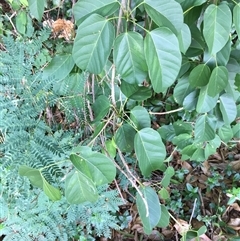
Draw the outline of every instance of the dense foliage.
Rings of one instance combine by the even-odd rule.
[[[206,161],[224,146],[236,154],[239,150],[240,128],[240,43],[238,37],[240,33],[240,1],[202,0],[134,0],[130,1],[106,0],[102,1],[90,0],[68,1],[11,0],[1,1],[0,38],[0,171],[0,234],[7,240],[19,240],[24,237],[28,240],[93,240],[98,236],[111,237],[111,231],[127,228],[132,217],[127,207],[130,203],[136,205],[145,236],[153,234],[153,230],[163,230],[173,223],[182,240],[203,236],[216,220],[199,211],[204,204],[200,188],[208,193],[213,188],[222,186],[221,192],[230,198],[220,212],[225,213],[228,205],[236,204],[240,198],[238,186],[239,178],[236,163],[228,163],[226,169],[221,173],[207,166]],[[202,186],[195,185],[190,179],[183,180],[189,172],[195,171],[188,166],[201,169],[206,177]],[[222,181],[226,176],[233,180],[230,187]],[[187,214],[189,225],[181,223],[181,219]],[[194,217],[200,224],[192,228],[191,222]],[[210,204],[211,210],[216,210],[216,217],[220,209]],[[182,206],[188,202],[190,215]],[[178,189],[179,184],[184,186],[181,194]]]

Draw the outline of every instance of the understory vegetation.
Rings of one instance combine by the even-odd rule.
[[[147,240],[200,240],[205,241],[240,240],[240,42],[240,0],[92,0],[0,0],[0,240],[36,241]]]

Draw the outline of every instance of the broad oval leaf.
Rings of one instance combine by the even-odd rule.
[[[136,133],[134,141],[134,146],[137,158],[139,162],[139,166],[142,173],[146,177],[150,175],[152,171],[157,170],[161,170],[163,167],[163,162],[166,156],[166,153],[165,146],[162,141],[160,134],[156,131],[150,128],[145,128],[141,130]]]
[[[179,43],[180,49],[183,54],[185,54],[189,47],[191,43],[191,33],[189,28],[187,24],[184,23],[181,30],[179,32],[177,36]]]
[[[61,199],[61,194],[60,190],[51,185],[43,178],[43,190],[46,195],[53,201],[56,201]]]
[[[232,19],[232,15],[230,10],[227,4],[222,4],[218,5],[212,4],[207,7],[207,8],[204,14],[204,19],[203,34],[207,44],[209,51],[211,54],[215,54],[223,48],[227,42],[229,38],[229,34],[231,30]]]
[[[168,87],[173,84],[178,74],[181,67],[181,61],[182,59],[177,38],[168,28],[162,27],[154,30],[148,33],[144,41],[144,47],[145,55],[149,71],[149,75],[152,82],[153,87],[154,91],[158,93],[166,91]]]
[[[117,131],[114,137],[115,138],[115,142],[119,149],[123,152],[130,152],[133,150],[134,146],[134,137],[136,133],[136,132],[131,125],[127,124],[123,124]]]
[[[138,130],[140,130],[147,127],[151,127],[151,120],[149,114],[145,108],[141,106],[137,106],[133,108],[130,113],[130,118],[133,122]]]
[[[30,180],[31,184],[37,187],[42,188],[43,188],[43,178],[40,171],[37,169],[31,167],[25,166],[27,165],[23,165],[19,167],[19,173],[21,176],[25,176]]]
[[[90,0],[86,1],[77,1],[73,8],[74,17],[76,21],[77,25],[78,25],[84,20],[92,14],[95,13],[99,14],[103,16],[111,15],[113,13],[119,8],[119,2],[116,0],[103,0],[105,1],[97,0]]]
[[[182,105],[185,97],[189,94],[194,90],[194,87],[190,86],[189,81],[189,76],[187,75],[185,75],[180,78],[179,78],[177,83],[175,87],[174,88],[173,93],[174,99],[178,104]]]
[[[66,178],[65,189],[65,195],[68,202],[72,204],[79,204],[87,201],[92,202],[93,202],[97,201],[98,197],[97,189],[91,179],[90,179],[82,173],[78,172],[80,171],[76,171],[72,173]]]
[[[143,198],[141,197],[139,193],[137,193],[136,202],[140,217],[143,224],[144,232],[147,234],[151,234],[152,229],[156,226],[161,218],[161,208],[158,196],[153,188],[147,186],[140,189],[142,193]]]
[[[223,89],[224,90],[228,83],[228,71],[226,67],[224,66],[218,66],[214,68],[211,74],[208,86],[208,90],[207,92],[209,96],[213,97],[220,93]]]
[[[110,108],[110,102],[108,98],[104,95],[100,95],[93,104],[93,110],[95,115],[94,122],[101,121],[107,114]]]
[[[205,86],[201,88],[198,99],[197,103],[196,110],[198,113],[204,113],[208,112],[214,108],[216,106],[218,98],[218,95],[217,95],[214,97],[212,97],[207,94],[208,88],[208,86]]]
[[[114,43],[113,56],[117,71],[122,79],[131,84],[135,84],[135,83],[139,84],[143,82],[147,75],[147,67],[144,55],[143,46],[143,40],[142,36],[138,33],[129,31],[129,32],[121,34],[117,37]]]
[[[163,0],[159,1],[153,0],[144,0],[144,5],[146,10],[148,14],[159,27],[164,26],[168,28],[177,35],[178,31],[182,29],[183,21],[183,13],[182,8],[180,4],[173,0]]]
[[[200,142],[209,141],[215,138],[216,132],[215,134],[216,128],[216,118],[212,116],[207,116],[209,115],[205,114],[198,117],[195,124],[195,134],[194,132],[196,142]]]
[[[41,21],[43,15],[45,3],[46,3],[46,0],[40,0],[42,1],[36,0],[28,0],[30,12],[33,17],[34,17],[39,21]]]
[[[233,137],[233,133],[232,129],[230,125],[224,124],[220,129],[219,127],[218,134],[221,139],[222,140],[226,143],[232,139]]]
[[[104,154],[93,151],[88,147],[83,146],[79,148],[80,153],[76,154],[72,154],[70,155],[70,159],[73,164],[77,169],[83,173],[97,186],[109,183],[115,178],[116,174],[116,168],[112,161],[106,156]]]
[[[152,94],[152,90],[149,88],[144,86],[140,86],[137,84],[130,84],[124,81],[121,81],[121,85],[120,87],[122,92],[127,98],[138,101],[142,101],[147,99],[151,97]]]
[[[235,119],[237,115],[237,110],[235,101],[233,99],[230,94],[224,93],[226,94],[221,95],[219,99],[220,99],[220,108],[223,118],[225,124],[228,125],[232,123]]]
[[[48,65],[44,68],[43,73],[43,78],[47,78],[52,77],[59,81],[65,78],[71,71],[74,66],[74,62],[71,54],[67,54],[65,55],[58,55],[54,57]]]
[[[164,205],[161,204],[161,216],[159,221],[157,225],[158,227],[165,228],[169,225],[170,221],[170,217],[169,213],[167,209]]]
[[[235,26],[236,31],[238,36],[240,36],[240,3],[239,3],[237,4],[236,4],[233,10],[233,22]]]
[[[81,69],[86,70],[92,73],[97,74],[101,73],[105,65],[110,54],[114,39],[114,28],[111,22],[110,22],[105,18],[101,16],[96,14],[92,14],[85,20],[79,25],[76,37],[74,42],[73,49],[73,58],[77,66]]]
[[[189,76],[189,82],[192,87],[200,87],[204,86],[208,84],[211,73],[210,68],[205,64],[200,64],[194,68],[191,72]]]

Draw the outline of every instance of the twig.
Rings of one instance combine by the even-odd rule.
[[[117,27],[116,35],[118,35],[120,31],[121,21],[122,16],[123,14],[123,10],[127,9],[126,8],[126,0],[122,0],[121,3],[121,7],[119,11],[119,13]]]
[[[112,68],[111,84],[111,91],[112,99],[112,103],[114,107],[116,106],[115,93],[115,65],[113,65]]]
[[[131,183],[134,188],[136,189],[143,201],[146,209],[146,217],[150,216],[149,215],[149,210],[147,202],[145,198],[142,193],[138,187],[135,182],[132,181],[134,180],[139,183],[139,181],[137,179],[132,173],[129,169],[129,168],[123,156],[121,151],[120,151],[118,147],[117,149],[118,149],[119,156],[125,167],[127,171],[133,179],[133,180],[130,178],[127,179],[131,182]]]
[[[196,207],[197,198],[195,198],[193,208],[189,222],[190,227],[191,226],[191,222],[195,211]]]
[[[202,210],[203,215],[206,216],[206,212],[203,199],[201,194],[201,190],[199,189],[198,188],[198,192],[200,199]]]
[[[184,109],[185,108],[181,107],[180,108],[173,110],[172,110],[165,112],[151,112],[150,110],[149,114],[156,115],[164,115],[172,113],[178,112]]]

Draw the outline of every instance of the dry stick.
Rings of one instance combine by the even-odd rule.
[[[190,227],[191,226],[191,222],[195,211],[196,207],[197,198],[195,198],[193,208],[189,222]]]
[[[199,190],[198,188],[198,193],[200,198],[202,210],[203,215],[206,216],[206,212],[203,199],[201,192],[200,188]]]
[[[120,31],[121,21],[121,20],[123,13],[123,8],[125,11],[126,7],[126,0],[122,0],[121,3],[121,7],[119,11],[119,13],[117,27],[116,35],[118,35]]]
[[[111,82],[111,91],[112,99],[112,103],[114,107],[116,106],[115,95],[115,85],[114,87],[115,81],[115,66],[113,63],[112,67],[112,71]]]
[[[121,151],[120,151],[118,147],[117,149],[119,154],[119,156],[127,171],[133,179],[129,178],[128,179],[131,183],[134,188],[136,189],[143,201],[146,209],[146,217],[150,216],[149,215],[149,211],[147,202],[142,193],[139,189],[138,186],[132,181],[134,180],[139,183],[140,183],[137,179],[132,173],[129,169],[129,168],[123,156]]]
[[[180,108],[173,110],[165,112],[151,112],[150,110],[149,114],[156,115],[163,115],[177,112],[183,110],[183,107],[180,107]]]

